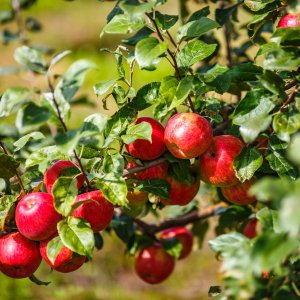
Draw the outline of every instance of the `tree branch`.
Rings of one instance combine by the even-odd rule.
[[[153,235],[159,232],[172,227],[181,226],[185,226],[185,225],[217,215],[219,210],[225,209],[228,205],[223,202],[217,204],[203,208],[199,210],[192,211],[187,214],[180,216],[176,218],[171,218],[157,224],[149,224],[139,219],[135,218],[134,221],[144,232],[150,235]]]

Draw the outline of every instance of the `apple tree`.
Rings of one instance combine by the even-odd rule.
[[[88,70],[97,68],[96,64],[86,59],[75,61],[61,75],[53,71],[69,51],[49,55],[47,49],[30,43],[26,32],[42,30],[40,22],[33,17],[23,18],[23,12],[35,4],[36,0],[11,0],[11,9],[0,12],[0,22],[6,25],[2,35],[4,43],[12,43],[16,46],[13,55],[18,66],[1,66],[0,74],[7,77],[13,72],[37,78],[48,84],[45,89],[38,86],[13,86],[1,92],[0,111],[1,124],[0,159],[0,271],[13,278],[27,277],[39,284],[47,284],[33,276],[43,258],[56,272],[74,272],[84,263],[92,263],[93,252],[104,247],[101,234],[115,232],[135,261],[135,271],[140,278],[151,284],[161,283],[173,272],[176,260],[185,258],[192,250],[193,238],[202,242],[210,225],[208,218],[215,218],[218,223],[215,229],[216,237],[208,243],[222,262],[222,286],[208,287],[208,295],[217,299],[300,299],[300,204],[299,158],[300,98],[300,33],[299,6],[296,0],[188,1],[180,0],[178,15],[162,13],[166,0],[121,0],[113,2],[100,36],[123,35],[115,49],[101,49],[114,55],[118,76],[94,83],[93,91],[106,109],[114,105],[116,111],[96,112],[88,116],[75,128],[68,128],[72,107],[77,104],[88,104],[89,100],[75,98]],[[159,70],[161,60],[167,60],[173,71],[161,80],[148,83],[138,89],[132,83],[137,69],[148,71]],[[174,207],[172,216],[165,217],[165,207]],[[198,192],[210,200],[206,203],[197,196]]]

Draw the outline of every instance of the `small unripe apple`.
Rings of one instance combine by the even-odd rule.
[[[6,275],[13,278],[25,278],[31,276],[38,268],[41,262],[42,258],[39,251],[39,243],[30,240],[21,235],[19,232],[14,232],[3,236],[0,239],[0,271]]]
[[[21,199],[17,205],[16,210],[15,216],[16,224],[21,234],[27,238],[31,240],[40,241],[44,240],[51,236],[57,229],[57,224],[61,219],[61,215],[55,210],[53,201],[53,197],[49,194],[42,192],[35,192],[26,195]]]
[[[44,182],[46,189],[49,194],[51,194],[53,185],[60,175],[63,170],[67,168],[74,167],[79,167],[71,161],[67,160],[61,160],[56,162],[55,162],[52,166],[48,168],[44,175]],[[76,177],[77,179],[77,188],[79,189],[83,186],[84,178],[82,174]]]
[[[228,187],[222,187],[221,189],[222,193],[227,200],[235,204],[240,205],[247,205],[252,203],[256,201],[256,197],[249,195],[249,190],[252,186],[254,182],[254,180],[248,180],[243,183],[240,183],[236,185]]]
[[[243,142],[238,138],[234,136],[230,135],[221,135],[213,138],[213,140],[206,152],[201,156],[199,160],[200,174],[201,180],[207,183],[222,187],[223,186],[230,186],[239,183],[239,181],[235,174],[233,166],[234,159],[239,155],[242,150],[244,146]]]
[[[143,249],[139,252],[135,260],[135,270],[138,276],[144,281],[151,284],[155,284],[160,283],[170,276],[174,269],[175,265],[175,258],[167,253],[162,246],[158,243],[154,243],[154,244]]]
[[[297,15],[292,14],[288,14],[284,16],[280,19],[280,20],[277,26],[278,28],[282,28],[295,27],[300,26],[300,21]]]
[[[213,135],[212,128],[210,124],[206,119],[195,113],[177,113],[169,119],[166,125],[164,136],[164,140],[166,145],[168,149],[172,154],[174,156],[181,159],[189,159],[197,157],[206,151],[210,144],[212,140]]]
[[[114,207],[103,195],[101,191],[97,190],[92,191],[78,195],[75,200],[74,204],[83,201],[90,200],[84,203],[83,203],[77,208],[73,211],[72,216],[84,219],[91,224],[91,229],[95,232],[101,231],[107,227],[112,219],[114,211]]]
[[[148,194],[147,192],[143,192],[139,190],[135,189],[136,190],[128,191],[127,194],[127,199],[130,205],[131,204],[136,205],[145,204],[147,202],[148,198]]]
[[[140,172],[134,173],[134,177],[139,180],[154,179],[165,179],[167,175],[168,169],[168,164],[166,161],[147,169]],[[134,162],[128,162],[126,166],[126,169],[136,167],[139,165]]]
[[[250,239],[252,239],[256,237],[257,233],[256,227],[257,225],[257,219],[255,218],[251,218],[246,224],[242,232],[242,233]]]
[[[170,185],[170,190],[169,199],[161,199],[161,202],[165,205],[180,205],[182,206],[187,204],[192,201],[197,194],[198,191],[200,187],[200,180],[196,177],[193,176],[190,184],[188,184],[180,182],[170,175],[166,176],[166,180]]]
[[[51,240],[57,236],[57,234],[55,234],[55,235],[46,240],[41,242],[40,245],[40,253],[42,257],[49,266],[53,269],[59,272],[66,273],[72,272],[80,268],[84,263],[86,259],[86,257],[75,253],[71,250],[65,246],[64,245],[58,253],[54,262],[54,264],[52,264],[48,257],[47,252],[47,248],[48,244]]]
[[[179,226],[177,227],[169,228],[163,231],[160,236],[160,239],[169,239],[176,238],[182,245],[182,249],[180,255],[178,259],[182,259],[188,256],[192,250],[193,242],[193,235],[191,231],[185,227],[183,226]]]
[[[126,145],[127,152],[134,157],[138,158],[142,160],[152,160],[157,158],[164,153],[166,148],[164,142],[164,127],[156,120],[152,118],[148,117],[142,117],[137,119],[136,124],[138,124],[142,122],[146,122],[150,124],[152,128],[152,133],[151,137],[152,139],[152,143],[146,140],[140,139],[135,140],[133,143]]]

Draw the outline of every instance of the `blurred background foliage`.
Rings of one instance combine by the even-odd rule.
[[[154,300],[175,300],[179,299],[194,300],[208,299],[207,292],[210,285],[219,285],[217,272],[219,266],[212,251],[207,247],[207,240],[213,237],[211,231],[207,236],[203,248],[199,250],[196,244],[192,254],[185,261],[177,263],[175,271],[167,281],[157,286],[151,286],[144,283],[136,276],[133,267],[133,260],[125,251],[125,247],[112,233],[104,233],[104,248],[96,253],[93,262],[86,264],[79,270],[70,274],[63,274],[51,271],[49,267],[44,264],[38,271],[36,275],[43,281],[52,281],[49,286],[36,286],[27,279],[19,280],[10,279],[0,274],[0,300],[32,300],[63,300],[69,298],[73,300],[90,300],[94,299],[113,300],[129,300],[133,299]],[[100,48],[106,48],[115,49],[121,36],[106,35],[100,39],[99,34],[106,21],[106,17],[113,6],[113,2],[100,2],[96,0],[79,0],[75,1],[49,0],[41,0],[27,11],[22,11],[22,17],[32,16],[42,23],[43,30],[36,33],[29,33],[28,37],[32,45],[46,46],[45,51],[53,49],[53,54],[68,49],[72,51],[55,69],[56,73],[61,73],[75,60],[81,58],[87,58],[95,62],[99,69],[89,73],[79,96],[87,96],[91,101],[90,106],[75,106],[72,112],[71,127],[76,127],[84,117],[96,111],[103,111],[101,99],[97,99],[92,89],[93,85],[101,80],[115,78],[117,73],[113,55],[106,52],[100,52]],[[172,69],[166,60],[162,60],[158,70],[152,72],[142,71],[136,67],[132,85],[137,89],[148,82],[159,80],[172,73]],[[0,76],[0,94],[8,87],[21,86],[38,86],[42,89],[46,89],[46,84],[43,80],[20,73],[7,76]],[[0,44],[0,67],[16,65],[13,57],[14,49],[19,45],[17,41],[7,44]],[[171,0],[168,4],[163,6],[162,11],[169,14],[178,14],[178,4],[176,0]],[[10,0],[0,0],[0,11],[9,8]],[[109,114],[112,114],[115,108],[112,103],[108,101]],[[191,8],[201,9],[200,4],[190,2]],[[1,33],[7,25],[0,25]]]

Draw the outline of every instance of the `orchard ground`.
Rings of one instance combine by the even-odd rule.
[[[117,239],[104,234],[105,244],[104,249],[96,253],[93,263],[85,264],[79,271],[69,274],[50,273],[50,268],[44,263],[37,273],[40,279],[52,282],[48,287],[40,287],[33,284],[27,279],[16,280],[0,275],[0,300],[18,299],[51,300],[71,298],[75,300],[103,299],[108,300],[128,299],[159,300],[178,299],[195,300],[207,299],[207,292],[210,285],[218,285],[217,277],[218,265],[213,252],[207,247],[207,241],[213,237],[212,230],[207,236],[202,250],[196,250],[183,262],[177,263],[175,271],[167,281],[157,286],[149,286],[138,278],[133,269],[133,259],[127,255],[123,255],[126,247]],[[81,94],[89,93],[100,113],[103,109],[102,104],[91,91],[92,85],[100,80],[113,78],[117,71],[111,67],[114,60],[113,56],[98,51],[102,48],[114,48],[120,36],[117,36],[113,40],[111,35],[102,39],[98,38],[101,28],[104,24],[106,16],[111,9],[113,3],[100,3],[94,0],[79,0],[73,2],[44,0],[39,2],[25,14],[34,15],[44,26],[42,33],[33,34],[29,37],[33,43],[51,45],[57,52],[66,49],[72,50],[72,54],[65,59],[63,63],[59,65],[59,72],[66,68],[73,60],[81,58],[89,58],[98,64],[100,71],[92,71],[89,75]],[[142,71],[137,68],[134,77],[134,86],[138,88],[148,82],[161,79],[173,71],[166,61],[162,61],[159,70],[152,72]],[[7,87],[18,85],[29,86],[34,84],[26,77],[21,78],[17,75],[0,77],[0,90],[4,91]],[[12,42],[9,46],[0,45],[1,60],[0,65],[15,65],[12,54],[16,44]],[[74,126],[87,115],[95,111],[95,108],[75,107],[70,126]],[[170,3],[164,7],[168,14],[177,14],[177,7]],[[9,5],[9,0],[1,0],[0,9],[4,9]],[[112,113],[115,108],[109,101],[108,107]],[[46,82],[38,82],[38,86],[45,87]]]

